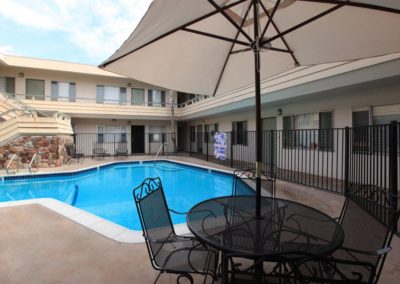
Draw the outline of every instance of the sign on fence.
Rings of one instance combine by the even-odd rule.
[[[226,133],[222,133],[216,132],[214,135],[214,154],[215,158],[222,160],[225,160],[226,158],[226,150],[227,144],[226,146],[227,135]]]

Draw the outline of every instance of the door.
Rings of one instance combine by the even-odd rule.
[[[203,147],[203,127],[202,125],[198,125],[197,128],[197,151],[198,153],[202,153]]]
[[[134,125],[136,126],[131,126],[131,144],[132,154],[144,153],[145,151],[145,126],[143,125]]]
[[[263,139],[263,150],[262,148],[263,156],[263,163],[266,167],[266,172],[273,174],[274,172],[274,167],[272,166],[276,164],[276,159],[277,155],[276,150],[276,143],[277,139],[276,134],[276,117],[272,117],[268,118],[264,118],[262,121]]]

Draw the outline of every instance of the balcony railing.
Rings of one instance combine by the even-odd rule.
[[[85,97],[81,96],[77,97],[65,97],[43,96],[39,95],[17,94],[10,95],[20,100],[46,101],[65,102],[75,102],[95,104],[110,105],[126,105],[135,106],[158,107],[170,107],[172,103],[166,102],[142,101],[136,101],[129,98],[123,99],[102,99],[100,102],[99,99],[95,97]],[[175,108],[183,108],[190,105],[200,102],[208,98],[207,96],[200,96],[178,104],[174,103]]]

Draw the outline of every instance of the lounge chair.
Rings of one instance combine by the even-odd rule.
[[[69,160],[75,159],[79,162],[84,159],[84,154],[81,152],[77,151],[74,144],[70,144],[72,145],[67,145],[66,148],[67,153],[69,156],[70,157]]]
[[[128,151],[127,144],[125,143],[119,143],[116,150],[115,151],[115,156],[118,157],[122,156],[123,157],[128,157]]]

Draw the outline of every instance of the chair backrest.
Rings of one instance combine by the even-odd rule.
[[[345,247],[362,251],[378,251],[390,245],[397,223],[399,215],[398,209],[392,206],[393,198],[397,198],[390,194],[385,190],[370,186],[353,186],[350,190],[346,199],[340,222],[345,233],[345,237],[343,245]],[[378,278],[387,254],[368,255],[355,253],[358,260],[370,263],[376,267],[377,275]],[[349,258],[352,262],[355,259]]]
[[[255,185],[256,177],[255,170],[253,169],[246,169],[242,170],[235,170],[233,176],[232,195],[235,195],[241,192],[246,192],[246,188],[253,185],[255,189]],[[261,185],[263,189],[265,189],[273,198],[275,195],[275,179],[269,176],[267,176],[263,175],[261,179]]]
[[[133,194],[143,231],[143,232],[152,262],[158,263],[158,255],[163,245],[163,240],[171,239],[176,236],[173,227],[171,219],[162,186],[161,180],[158,176],[157,178],[147,178],[137,187],[133,190]],[[160,259],[165,257],[160,255]]]
[[[127,144],[128,143],[119,143],[117,146],[117,147],[116,151],[119,152],[123,153],[128,151]]]

